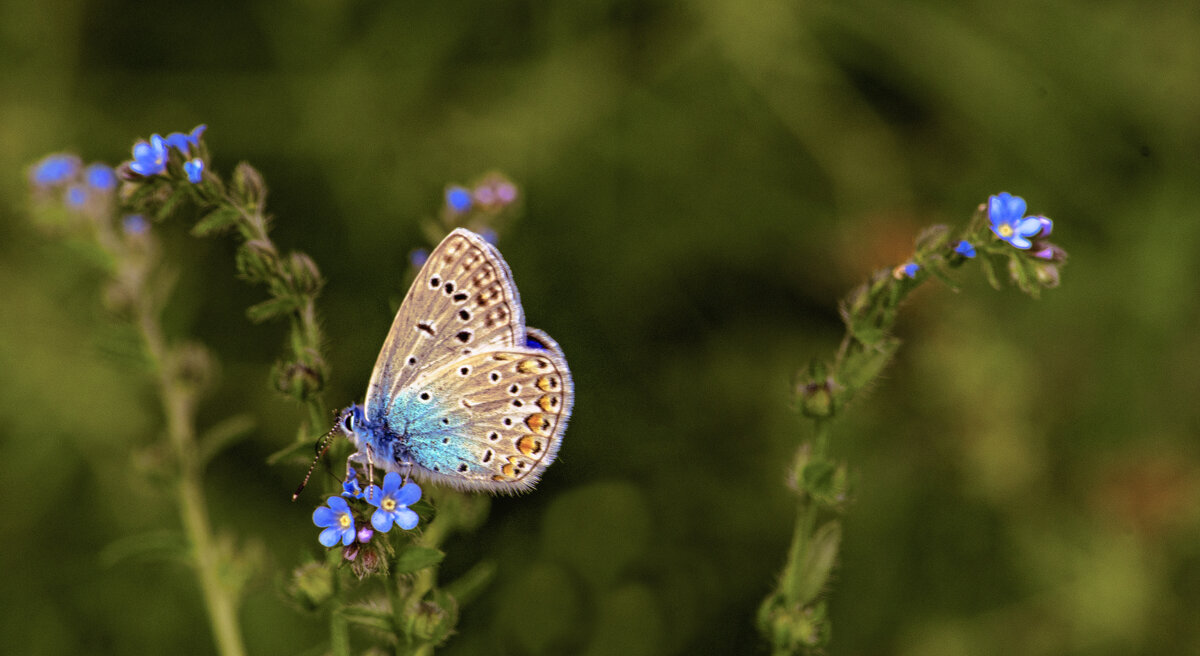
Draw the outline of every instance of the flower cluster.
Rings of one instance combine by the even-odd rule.
[[[170,134],[165,138],[157,134],[152,135],[149,140],[138,140],[133,147],[131,160],[122,165],[121,170],[127,179],[147,178],[163,175],[172,175],[172,151],[178,155],[178,169],[190,183],[197,184],[202,181],[205,167],[205,153],[201,138],[207,126],[202,124],[197,126],[188,134],[176,132]]]
[[[995,287],[999,287],[999,280],[995,272],[997,267],[1006,265],[1010,278],[1024,291],[1036,295],[1039,288],[1056,286],[1058,282],[1058,268],[1066,259],[1066,251],[1048,241],[1054,223],[1044,215],[1026,216],[1026,202],[1021,198],[1005,192],[990,197],[981,207],[958,241],[952,240],[950,229],[945,226],[936,226],[926,231],[917,239],[917,248],[910,260],[891,269],[890,277],[897,281],[921,281],[929,274],[949,281],[944,275],[948,267],[957,267],[983,253],[988,257],[980,258],[986,275]]]
[[[86,215],[94,218],[107,213],[112,207],[117,181],[115,171],[104,163],[94,163],[85,167],[77,155],[60,153],[47,156],[30,168],[29,177],[36,201],[44,203],[56,200],[72,212]]]
[[[517,187],[508,179],[498,174],[491,174],[486,176],[471,189],[458,185],[450,185],[445,192],[445,209],[454,214],[464,214],[473,208],[489,212],[494,212],[512,204],[517,199],[518,193]]]
[[[361,544],[369,543],[376,531],[386,533],[395,525],[404,530],[411,530],[417,526],[420,517],[409,507],[421,499],[421,489],[416,483],[404,481],[398,473],[390,472],[385,476],[382,488],[371,483],[364,493],[358,481],[357,472],[351,468],[344,484],[342,495],[330,497],[324,506],[318,507],[313,514],[313,524],[323,529],[319,536],[319,542],[326,547],[333,547],[340,543],[347,548],[356,541]],[[370,517],[369,525],[363,518],[370,506],[375,508]],[[353,501],[355,508],[350,508]]]

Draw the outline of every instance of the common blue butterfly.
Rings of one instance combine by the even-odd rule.
[[[358,450],[348,460],[461,489],[512,493],[531,489],[558,453],[572,408],[574,389],[565,356],[557,343],[542,331],[525,326],[523,311],[510,269],[497,249],[475,233],[460,228],[453,231],[430,253],[399,308],[373,370],[364,404],[354,404],[341,412],[335,428],[351,440]]]

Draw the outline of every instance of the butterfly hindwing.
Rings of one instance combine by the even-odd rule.
[[[491,348],[510,348],[524,343],[525,329],[523,312],[510,270],[498,251],[476,234],[463,229],[455,229],[429,255],[409,290],[393,322],[376,363],[367,392],[366,409],[368,418],[377,413],[419,376],[444,366],[452,360]]]
[[[434,370],[423,372],[395,399],[387,414],[391,427],[405,426],[405,457],[411,461],[415,476],[461,488],[511,492],[530,489],[557,454],[573,403],[573,385],[567,363],[559,346],[542,332],[531,328],[532,346],[490,349],[459,358]]]

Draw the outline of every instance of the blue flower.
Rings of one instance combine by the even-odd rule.
[[[920,266],[913,262],[905,263],[901,268],[902,273],[909,278],[915,278],[916,274],[920,270]]]
[[[988,212],[992,231],[1001,239],[1022,250],[1031,248],[1032,243],[1029,238],[1038,235],[1052,226],[1050,220],[1043,217],[1024,217],[1027,203],[1021,198],[1004,192],[989,198]]]
[[[402,477],[397,472],[390,472],[385,476],[382,490],[376,485],[369,486],[366,496],[367,502],[379,508],[372,515],[371,522],[375,529],[382,532],[388,532],[394,523],[404,530],[410,530],[418,524],[419,516],[407,507],[420,500],[421,490],[417,484],[410,482],[402,484]]]
[[[140,140],[133,147],[133,161],[130,165],[130,169],[137,174],[147,177],[163,173],[166,169],[168,153],[166,143],[160,135],[153,134],[149,142]]]
[[[188,181],[194,184],[201,182],[203,176],[204,162],[198,158],[189,160],[184,163],[184,167]]]
[[[65,195],[65,202],[71,207],[75,209],[82,208],[87,200],[87,196],[86,189],[81,185],[76,184],[67,188]]]
[[[141,214],[134,214],[123,217],[122,228],[125,234],[133,236],[145,234],[150,226]]]
[[[61,154],[54,154],[43,158],[32,170],[33,183],[40,187],[48,187],[63,183],[75,177],[81,166],[79,158],[73,155]]]
[[[968,258],[974,258],[976,255],[976,250],[972,244],[965,240],[961,240],[955,247],[953,251]]]
[[[89,165],[85,171],[85,179],[88,185],[97,191],[106,192],[110,192],[116,188],[117,180],[115,173],[112,168],[104,164],[96,164]]]
[[[186,135],[177,132],[169,134],[164,141],[168,147],[174,148],[186,157],[190,155],[190,148],[198,147],[200,137],[206,129],[206,124],[200,124],[194,128],[190,134]]]
[[[452,186],[447,189],[445,195],[447,204],[452,211],[460,213],[467,211],[471,207],[472,200],[470,192],[466,189],[460,186]]]
[[[346,480],[343,483],[343,489],[342,496],[361,499],[364,493],[359,482],[357,472],[352,468],[348,468]]]
[[[326,547],[333,547],[340,541],[344,546],[348,546],[355,540],[356,536],[353,516],[346,501],[340,497],[330,497],[327,502],[328,506],[318,507],[313,514],[313,521],[316,526],[324,528],[319,537],[319,542]]]
[[[424,265],[428,258],[429,252],[425,249],[414,249],[409,256],[410,262],[414,267],[419,269]]]

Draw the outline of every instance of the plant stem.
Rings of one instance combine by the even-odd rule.
[[[220,580],[221,556],[213,539],[203,491],[202,464],[198,456],[194,423],[194,394],[176,379],[169,360],[170,350],[162,333],[152,301],[144,296],[137,303],[137,324],[156,374],[168,438],[174,451],[179,469],[178,501],[180,514],[188,541],[192,548],[193,563],[200,583],[218,651],[222,656],[241,656],[245,654],[237,613],[237,603],[230,591]]]

